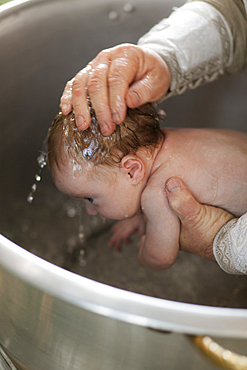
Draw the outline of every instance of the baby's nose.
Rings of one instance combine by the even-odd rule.
[[[97,215],[98,213],[94,206],[91,204],[86,204],[86,212],[90,215]]]

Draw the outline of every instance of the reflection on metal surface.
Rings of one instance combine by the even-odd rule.
[[[1,345],[0,348],[0,370],[17,370],[17,369],[12,362],[3,349]]]
[[[239,355],[231,351],[224,348],[215,342],[208,336],[202,337],[204,336],[195,336],[197,337],[189,336],[191,340],[200,351],[215,364],[224,369],[229,370],[247,370],[247,357]]]
[[[120,0],[33,0],[14,2],[0,13],[0,43],[3,51],[0,60],[1,81],[0,120],[2,127],[0,138],[0,171],[1,177],[0,188],[1,206],[0,221],[1,233],[6,232],[6,237],[0,236],[0,342],[22,369],[35,370],[79,370],[83,369],[120,370],[162,370],[169,365],[171,356],[181,357],[183,369],[191,370],[188,344],[180,334],[165,336],[146,327],[170,332],[247,338],[247,310],[246,277],[227,276],[215,264],[182,253],[175,265],[163,274],[149,272],[137,265],[135,247],[126,248],[121,255],[111,252],[107,246],[109,234],[106,230],[95,236],[97,225],[90,225],[85,219],[85,266],[81,266],[77,259],[81,252],[77,247],[78,224],[76,224],[76,208],[72,209],[70,202],[58,208],[59,198],[49,177],[44,177],[32,204],[25,201],[37,169],[36,156],[50,124],[58,110],[58,100],[66,82],[102,49],[124,42],[134,42],[153,25],[171,12],[173,6],[180,6],[185,1],[165,0],[136,0],[132,2],[134,11],[124,6],[125,2]],[[167,101],[163,108],[167,113],[166,126],[214,127],[246,130],[246,89],[247,73],[240,76],[233,76]],[[119,16],[118,21],[111,21],[108,16],[113,9]],[[171,337],[175,337],[175,346],[169,343]],[[48,193],[44,190],[47,181]],[[204,369],[201,363],[197,368]]]

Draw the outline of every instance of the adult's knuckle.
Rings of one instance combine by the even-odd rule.
[[[195,229],[201,228],[206,221],[206,216],[205,211],[203,206],[202,206],[193,213],[189,214],[187,217],[187,222],[190,223],[192,228],[197,228]]]
[[[69,80],[66,84],[65,86],[65,90],[71,90],[73,83],[74,78],[73,80]]]
[[[74,90],[80,86],[80,79],[78,73],[73,80],[71,84],[71,85],[70,89],[73,90]]]
[[[94,75],[95,76],[91,76],[88,82],[88,91],[93,92],[97,91],[98,90],[99,90],[102,85],[102,78],[101,80],[100,76]]]
[[[109,75],[108,80],[108,84],[110,88],[113,87],[117,86],[122,85],[122,77],[120,73],[116,73]]]
[[[77,117],[79,114],[82,114],[81,110],[81,106],[79,101],[78,100],[74,100],[73,103],[73,110]]]
[[[68,96],[67,98],[66,93],[63,93],[63,94],[60,99],[61,104],[66,103],[68,99]]]
[[[72,89],[74,97],[76,98],[81,97],[82,93],[82,89],[77,85],[73,85],[73,89]]]
[[[102,58],[104,59],[109,57],[111,53],[111,49],[110,48],[108,49],[104,49],[101,51],[99,53],[95,59],[102,59]]]

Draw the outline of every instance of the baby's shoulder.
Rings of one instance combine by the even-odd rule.
[[[141,196],[141,205],[143,213],[147,216],[153,214],[154,211],[164,213],[169,209],[165,188],[165,184],[166,180],[162,174],[160,168],[150,177],[144,190]]]
[[[159,202],[160,199],[163,198],[163,194],[165,190],[165,183],[168,178],[165,174],[164,170],[162,165],[155,169],[154,171],[151,175],[148,180],[145,188],[142,194],[142,202],[152,200],[152,202]]]

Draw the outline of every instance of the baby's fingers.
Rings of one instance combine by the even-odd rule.
[[[122,250],[122,241],[120,240],[116,240],[116,238],[114,238],[114,235],[109,242],[108,245],[110,248],[114,248],[119,252],[123,251]]]

